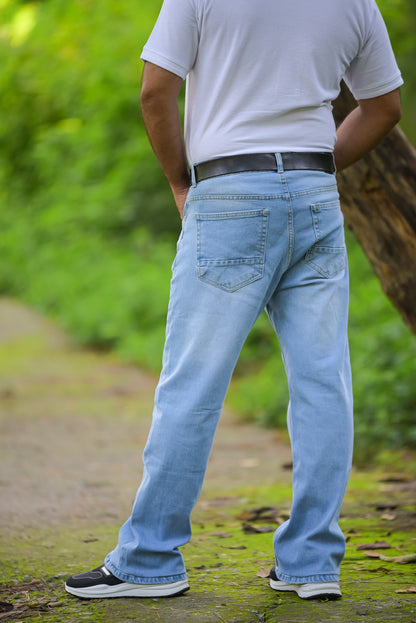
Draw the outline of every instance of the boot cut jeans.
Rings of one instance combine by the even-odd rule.
[[[348,274],[342,217],[335,175],[314,171],[284,171],[277,153],[278,171],[238,173],[204,180],[190,187],[174,263],[161,377],[156,391],[152,425],[143,455],[144,472],[131,515],[120,531],[117,548],[106,557],[106,565],[113,574],[124,581],[147,584],[173,582],[187,577],[180,547],[189,541],[191,534],[190,515],[200,493],[219,416],[235,364],[247,335],[265,308],[279,339],[289,387],[288,427],[293,451],[293,495],[290,519],[277,528],[273,539],[277,577],[289,583],[337,581],[346,543],[337,522],[351,467],[353,432],[351,375],[347,340]]]

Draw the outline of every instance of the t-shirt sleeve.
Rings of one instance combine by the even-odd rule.
[[[195,62],[198,46],[198,26],[196,0],[164,0],[160,13],[153,30],[143,49],[141,59],[152,63],[177,75],[184,80]]]
[[[345,81],[356,99],[367,99],[383,95],[397,88],[403,84],[401,74],[396,62],[387,30],[379,9],[374,2],[368,34],[357,57],[351,63],[344,76]]]

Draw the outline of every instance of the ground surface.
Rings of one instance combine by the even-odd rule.
[[[416,594],[408,591],[416,585],[415,564],[371,558],[356,547],[386,540],[391,549],[372,551],[392,558],[416,553],[415,477],[413,461],[400,461],[393,471],[354,472],[343,512],[342,526],[349,539],[342,577],[343,599],[337,602],[305,602],[291,594],[277,594],[268,587],[263,571],[272,565],[272,531],[290,510],[290,450],[284,435],[243,424],[225,412],[220,423],[201,499],[194,513],[194,537],[184,550],[192,590],[184,596],[171,600],[126,599],[86,602],[66,595],[61,587],[66,576],[98,565],[116,542],[118,526],[128,515],[141,473],[141,455],[149,427],[156,379],[105,354],[82,351],[52,324],[13,300],[0,301],[0,535],[0,621],[85,621],[191,623],[284,621],[292,622],[321,621],[416,622]]]

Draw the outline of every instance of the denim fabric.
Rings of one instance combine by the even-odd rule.
[[[280,164],[278,172],[256,172],[232,174],[195,183],[189,192],[173,270],[162,371],[156,392],[152,426],[144,452],[144,474],[130,517],[120,531],[118,547],[106,557],[106,565],[119,578],[130,582],[151,583],[174,581],[187,577],[180,549],[191,537],[190,515],[201,489],[216,427],[229,383],[243,343],[261,311],[265,308],[279,339],[290,389],[288,421],[294,460],[292,509],[290,519],[278,528],[273,539],[278,577],[289,583],[337,581],[346,543],[337,522],[349,475],[352,452],[352,398],[347,336],[348,276],[342,217],[334,175],[311,171],[283,171]]]

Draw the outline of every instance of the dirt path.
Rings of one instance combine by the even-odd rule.
[[[109,355],[84,351],[74,347],[61,331],[32,311],[14,301],[2,299],[0,303],[0,445],[1,467],[0,485],[1,501],[0,527],[21,527],[46,526],[69,520],[92,522],[108,518],[121,521],[126,518],[142,472],[141,456],[150,424],[154,391],[157,380],[132,366],[124,365]],[[279,480],[289,481],[289,475],[281,466],[290,461],[290,450],[276,433],[239,423],[229,413],[223,413],[210,462],[203,494],[226,495],[227,491],[243,486],[271,484]]]
[[[395,592],[416,586],[415,566],[394,564],[368,558],[356,546],[388,539],[390,557],[416,551],[415,473],[413,463],[393,476],[400,482],[384,483],[380,472],[354,473],[343,512],[342,527],[348,536],[347,553],[342,572],[343,599],[339,602],[309,603],[292,594],[276,595],[256,573],[272,564],[272,535],[262,530],[275,528],[290,505],[290,450],[283,435],[240,422],[224,411],[218,430],[201,498],[194,513],[194,536],[184,550],[192,591],[175,600],[100,600],[86,603],[63,593],[63,577],[101,564],[103,556],[114,546],[118,528],[128,515],[142,471],[141,456],[150,424],[154,390],[157,379],[108,355],[79,349],[57,327],[16,301],[0,298],[0,563],[0,621],[116,623],[190,623],[359,622],[374,623],[391,622],[416,623],[415,594]],[[276,517],[250,522],[245,511],[257,507],[277,505]],[[245,522],[254,530],[248,535]]]

